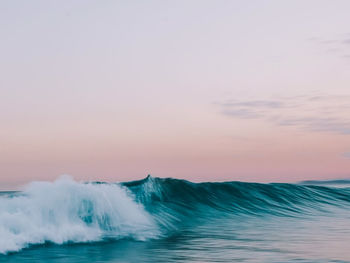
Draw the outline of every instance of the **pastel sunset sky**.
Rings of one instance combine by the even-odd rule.
[[[269,0],[249,1],[241,0],[117,1],[85,0],[65,1],[11,0],[0,3],[0,189],[14,189],[32,180],[53,180],[62,174],[69,174],[78,180],[123,181],[144,178],[148,173],[160,177],[174,177],[197,181],[214,181],[231,180],[269,182],[290,182],[313,179],[350,178],[350,0]]]

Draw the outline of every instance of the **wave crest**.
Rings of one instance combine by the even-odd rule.
[[[132,238],[140,240],[156,237],[160,233],[153,219],[145,210],[142,205],[134,201],[132,194],[122,186],[115,184],[104,184],[78,183],[69,178],[61,178],[53,182],[33,182],[20,194],[6,197],[0,197],[0,253],[6,253],[10,251],[17,251],[31,244],[39,244],[50,242],[60,244],[68,242],[86,242],[97,241],[107,238],[117,239],[122,238]]]
[[[337,206],[350,207],[350,187],[340,188],[312,185],[293,184],[283,183],[273,183],[269,184],[238,182],[217,182],[193,183],[188,181],[169,178],[154,178],[149,176],[142,180],[124,183],[135,195],[138,201],[144,204],[145,208],[151,211],[160,206],[162,211],[165,208],[175,210],[176,213],[190,213],[203,210],[206,214],[212,210],[226,212],[226,213],[240,215],[261,215],[265,214],[281,216],[291,216],[301,214],[313,213],[316,211],[322,211],[326,208]]]

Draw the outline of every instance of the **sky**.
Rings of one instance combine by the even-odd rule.
[[[239,1],[233,0],[123,1],[77,0],[73,1],[5,0],[0,3],[0,189],[15,189],[33,180],[53,180],[63,174],[68,174],[80,181],[125,181],[144,178],[148,173],[158,177],[173,177],[196,181],[294,182],[304,180],[350,178],[350,1],[344,0],[261,0]]]

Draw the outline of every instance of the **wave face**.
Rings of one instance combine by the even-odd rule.
[[[213,183],[194,183],[183,180],[154,178],[150,176],[142,180],[122,183],[79,183],[67,178],[62,178],[52,183],[46,182],[33,182],[22,192],[0,195],[0,253],[5,254],[12,251],[18,251],[33,244],[40,244],[51,242],[56,244],[90,242],[105,240],[127,239],[144,240],[169,236],[186,227],[214,218],[224,217],[239,221],[245,217],[303,217],[320,213],[327,214],[337,209],[350,208],[350,188],[336,188],[313,185],[289,184],[266,184],[235,182]]]
[[[131,194],[122,186],[115,184],[84,184],[75,182],[68,178],[62,178],[52,183],[46,182],[38,182],[32,183],[22,192],[17,194],[2,196],[0,200],[0,253],[6,253],[12,251],[17,251],[31,244],[42,244],[46,242],[51,242],[59,244],[70,242],[86,242],[97,241],[107,238],[126,238],[130,237],[139,240],[156,237],[159,233],[152,217],[145,210],[141,204],[134,202]]]
[[[208,213],[212,212],[216,214],[219,212],[237,216],[250,215],[261,216],[265,215],[284,216],[295,216],[313,214],[316,212],[325,212],[337,207],[339,208],[350,207],[350,187],[338,188],[315,185],[290,184],[284,183],[260,184],[262,183],[227,182],[217,183],[213,182],[203,183],[193,183],[188,181],[169,178],[152,178],[150,176],[143,180],[124,183],[134,194],[138,202],[143,204],[151,213],[170,213],[173,217],[176,213],[179,217],[190,214],[203,212]]]

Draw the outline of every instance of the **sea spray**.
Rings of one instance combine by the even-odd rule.
[[[107,238],[119,239],[124,238],[131,238],[139,240],[156,237],[159,233],[158,229],[151,216],[146,212],[141,204],[134,201],[132,195],[123,187],[117,184],[102,184],[78,183],[69,178],[65,177],[52,182],[34,182],[27,186],[24,191],[11,197],[0,197],[0,253],[6,253],[12,251],[17,251],[31,244],[41,244],[47,242],[59,244],[70,242],[85,242],[98,241]]]

